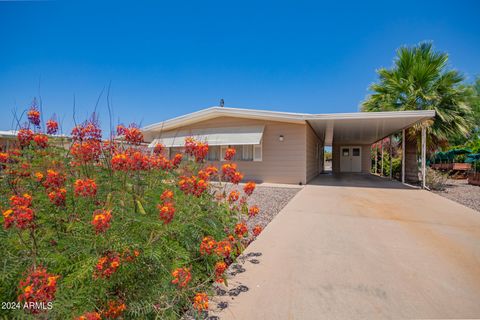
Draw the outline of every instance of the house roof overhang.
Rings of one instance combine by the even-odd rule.
[[[364,112],[340,114],[319,115],[310,117],[307,121],[319,137],[324,139],[324,145],[329,146],[336,144],[372,144],[390,135],[432,118],[436,115],[434,110],[422,110],[420,111],[373,112]]]
[[[283,112],[249,109],[213,107],[202,110],[177,117],[164,121],[143,127],[142,131],[146,132],[153,131],[165,131],[170,130],[219,117],[233,117],[284,122],[295,123],[305,123],[305,116],[309,116],[307,114]]]
[[[319,137],[324,140],[324,145],[329,146],[334,143],[349,144],[371,144],[396,132],[420,122],[433,118],[436,112],[432,110],[406,111],[375,112],[336,113],[328,114],[316,114],[281,112],[263,110],[234,108],[212,107],[144,127],[141,131],[148,132],[161,132],[175,129],[190,125],[199,122],[221,117],[233,117],[282,122],[303,124],[308,123]]]

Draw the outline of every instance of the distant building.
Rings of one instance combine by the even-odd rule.
[[[18,147],[17,134],[17,130],[0,130],[0,150],[4,151],[10,148]],[[50,143],[58,146],[62,146],[66,148],[69,148],[72,140],[71,136],[63,135],[48,135]]]

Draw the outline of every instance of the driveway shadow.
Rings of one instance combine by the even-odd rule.
[[[326,186],[341,187],[358,187],[371,188],[394,189],[409,189],[407,190],[415,189],[415,187],[407,185],[395,180],[391,180],[388,178],[376,176],[371,174],[357,173],[327,173],[325,174],[321,174],[316,177],[309,182],[308,185]]]

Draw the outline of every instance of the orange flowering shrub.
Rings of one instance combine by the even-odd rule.
[[[109,278],[111,275],[115,273],[120,266],[120,257],[118,253],[114,252],[110,252],[106,255],[101,257],[98,260],[94,274],[93,273],[94,278]]]
[[[32,201],[32,196],[29,196],[31,195],[24,193],[26,194],[20,195],[22,196],[12,195],[10,198],[10,202],[11,206],[24,206],[28,207],[31,205]]]
[[[218,172],[218,170],[216,167],[212,166],[208,166],[208,167],[198,171],[198,177],[206,181],[210,180],[216,176]]]
[[[29,122],[35,126],[35,127],[39,127],[41,119],[40,118],[40,112],[36,106],[35,100],[34,102],[30,109],[28,110],[27,115]]]
[[[237,165],[233,163],[227,163],[222,166],[222,175],[225,180],[232,183],[237,184],[243,179],[243,174],[237,171]]]
[[[221,283],[225,282],[224,281],[223,275],[227,268],[227,264],[226,263],[222,261],[218,261],[215,265],[215,281]]]
[[[30,302],[37,303],[41,303],[43,304],[41,308],[28,308],[26,309],[32,313],[39,313],[47,311],[48,305],[55,299],[55,295],[57,288],[57,279],[61,276],[47,273],[46,269],[40,266],[35,269],[32,269],[24,280],[20,281],[20,294],[18,298],[19,302],[26,302],[28,307]]]
[[[245,223],[241,222],[237,224],[236,223],[234,230],[237,237],[241,238],[245,236],[248,232],[248,229]]]
[[[51,203],[57,206],[63,206],[65,205],[66,197],[66,189],[62,188],[57,188],[59,189],[53,189],[55,190],[49,192],[48,194],[49,200],[50,198]]]
[[[252,231],[252,233],[255,235],[253,236],[257,236],[262,232],[263,228],[259,225],[255,225]]]
[[[135,124],[131,124],[128,128],[124,128],[123,131],[124,136],[125,134],[125,140],[129,143],[133,145],[140,145],[144,140],[143,134],[140,130]]]
[[[166,190],[162,193],[160,198],[164,201],[173,200],[173,197],[174,195],[172,190],[166,189],[168,190]]]
[[[159,204],[158,206],[159,212],[159,216],[160,220],[162,220],[164,224],[167,224],[171,222],[174,216],[175,210],[175,208],[172,202],[164,202],[163,204]]]
[[[202,193],[206,191],[208,187],[208,182],[195,176],[188,177],[186,176],[182,176],[179,181],[178,183],[180,190],[181,190],[187,195],[189,194],[194,195],[198,197],[202,195]]]
[[[208,144],[197,141],[193,138],[189,137],[185,139],[185,152],[186,154],[194,157],[197,162],[199,162],[203,161],[206,156],[208,152]]]
[[[227,148],[227,149],[225,153],[224,159],[228,161],[233,159],[236,153],[236,149],[232,148]]]
[[[243,189],[246,195],[250,196],[253,192],[254,191],[256,186],[255,182],[249,181],[251,182],[249,182],[245,184]]]
[[[36,134],[33,136],[33,140],[38,147],[42,148],[46,148],[48,144],[48,138],[46,135],[42,134]]]
[[[209,304],[209,300],[207,294],[203,293],[197,293],[194,298],[194,307],[197,311],[201,312],[207,310],[208,310]]]
[[[200,244],[200,252],[202,255],[209,254],[210,254],[216,249],[217,245],[217,244],[214,238],[210,236],[208,236],[203,238],[201,243]]]
[[[74,127],[71,132],[72,137],[74,141],[101,141],[102,133],[95,115],[93,115],[92,118]]]
[[[110,226],[110,221],[112,218],[110,211],[102,209],[96,209],[93,214],[92,225],[94,226],[96,233],[101,233],[106,231]]]
[[[175,269],[172,273],[172,277],[174,278],[172,281],[173,284],[177,284],[178,286],[182,288],[187,286],[187,285],[191,279],[191,274],[189,269],[184,267],[183,268],[179,268]]]
[[[43,179],[44,177],[43,173],[39,172],[35,172],[34,175],[34,176],[36,180],[36,181],[40,183]]]
[[[32,140],[33,142],[33,138],[34,134],[32,130],[24,128],[23,128],[18,131],[17,136],[20,146],[24,147],[29,145]]]
[[[74,186],[74,192],[75,196],[92,197],[96,196],[97,190],[97,186],[94,180],[86,178],[87,179],[79,179],[75,181]]]
[[[72,161],[72,165],[79,165],[84,164],[98,160],[101,154],[101,145],[99,141],[86,140],[88,141],[75,141],[72,145],[70,151],[73,157]]]
[[[254,217],[259,213],[259,209],[258,206],[254,205],[249,208],[248,213],[250,217]]]
[[[156,144],[153,150],[154,153],[157,154],[162,154],[165,149],[165,146],[159,143],[157,144]]]
[[[93,116],[92,118],[76,126],[72,129],[71,134],[73,141],[70,151],[73,157],[71,164],[76,166],[82,165],[86,165],[90,163],[99,161],[100,156],[102,153],[102,147],[101,140],[102,134],[98,124],[98,120]]]
[[[57,171],[50,169],[47,172],[46,178],[43,184],[46,189],[55,189],[59,188],[63,186],[65,182],[65,175]]]
[[[0,280],[0,301],[30,302],[33,308],[5,310],[7,318],[24,318],[40,312],[43,319],[124,319],[177,318],[188,310],[204,313],[208,312],[208,291],[212,283],[225,281],[225,271],[257,233],[255,227],[251,236],[244,220],[257,214],[253,208],[247,206],[247,199],[254,192],[255,184],[251,182],[234,190],[225,188],[232,184],[239,184],[243,178],[235,163],[229,162],[218,168],[204,161],[209,148],[207,143],[190,138],[185,141],[185,151],[168,157],[161,144],[151,150],[143,146],[143,132],[135,125],[117,126],[118,139],[102,140],[102,131],[95,116],[75,126],[71,131],[71,145],[61,136],[52,136],[58,132],[58,123],[51,117],[43,130],[38,109],[32,108],[27,115],[28,121],[18,132],[18,148],[0,152],[0,208],[3,227],[0,231],[0,255],[2,259],[2,276]],[[40,308],[40,303],[51,304],[49,308]]]
[[[122,124],[118,124],[116,128],[116,132],[117,136],[121,136],[125,134],[126,126]]]
[[[9,154],[5,152],[0,152],[0,163],[7,163],[7,162],[9,159]]]
[[[56,134],[58,131],[59,127],[58,122],[53,119],[50,119],[46,122],[47,134],[52,135]]]
[[[122,171],[128,171],[129,169],[129,161],[127,155],[124,153],[116,153],[112,158],[111,163],[113,170]]]
[[[230,192],[228,196],[228,201],[230,202],[234,202],[238,200],[240,196],[239,192],[234,190]]]
[[[178,167],[178,166],[181,162],[183,158],[183,155],[181,154],[176,154],[174,157],[174,158],[171,163],[174,168]]]
[[[102,311],[102,316],[108,319],[116,319],[122,316],[123,312],[126,310],[126,306],[123,302],[117,301],[109,301],[108,304],[108,309],[103,312]]]
[[[14,226],[22,230],[28,228],[33,228],[34,211],[31,207],[32,197],[26,193],[21,196],[14,195],[10,197],[10,208],[6,209],[3,213],[4,220],[4,224],[5,230],[13,226]]]
[[[230,240],[226,239],[227,240],[223,240],[216,243],[215,253],[220,257],[225,258],[229,258],[232,251],[232,243]]]
[[[127,249],[123,251],[121,255],[121,258],[123,261],[130,262],[132,261],[140,255],[140,254],[139,250],[133,250],[133,253],[131,250]]]

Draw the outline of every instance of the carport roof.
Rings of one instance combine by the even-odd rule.
[[[343,114],[319,115],[306,120],[320,137],[324,137],[325,145],[330,147],[333,143],[340,144],[371,144],[392,134],[420,122],[433,118],[435,115],[435,110],[426,110],[424,111],[408,111],[386,112],[363,112]]]
[[[219,117],[233,117],[293,123],[307,123],[311,126],[318,136],[325,138],[325,145],[332,145],[333,143],[350,144],[371,144],[391,134],[425,120],[433,118],[436,112],[432,110],[410,111],[375,112],[336,113],[328,114],[316,114],[281,112],[251,109],[230,108],[218,107],[209,108],[150,125],[141,129],[145,132],[158,132],[176,129],[185,126],[195,123]]]

